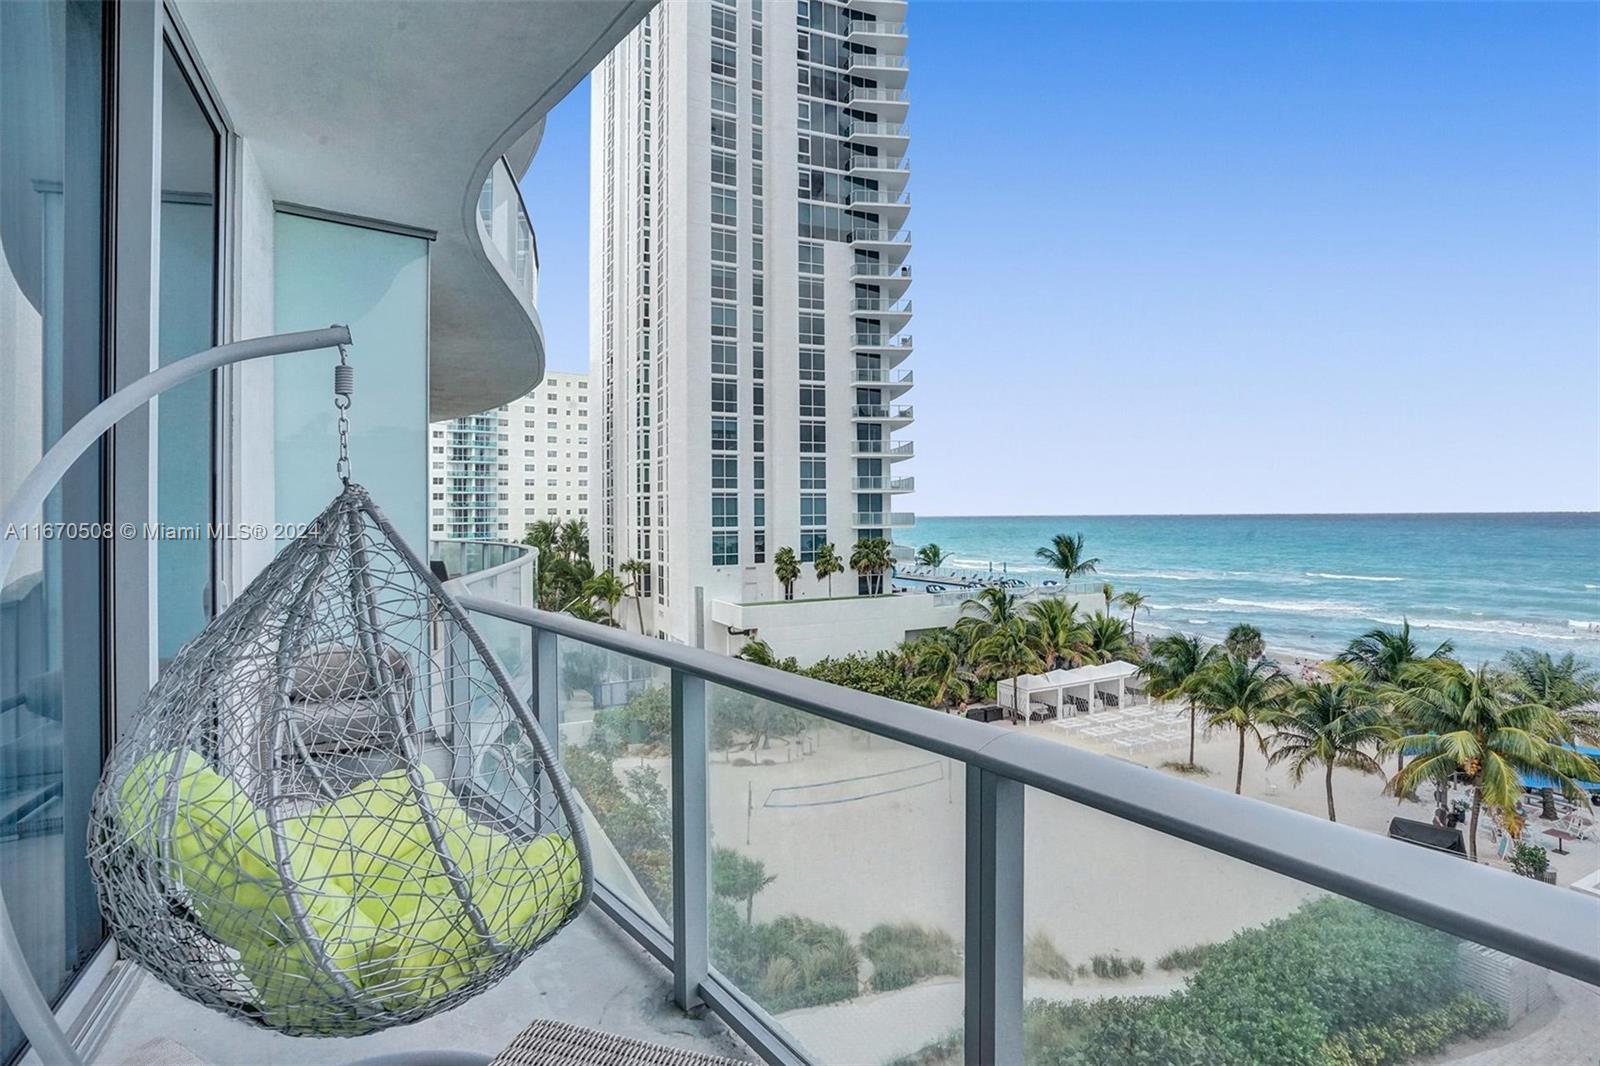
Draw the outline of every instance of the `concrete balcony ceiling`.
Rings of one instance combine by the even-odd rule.
[[[524,394],[544,377],[544,339],[537,312],[518,295],[509,264],[485,245],[476,208],[484,180],[503,154],[520,178],[532,157],[544,117],[648,12],[652,0],[482,0],[473,4],[399,1],[327,4],[297,0],[180,1],[178,9],[239,133],[246,139],[274,199],[433,231],[430,307],[430,419],[441,420],[485,410]]]

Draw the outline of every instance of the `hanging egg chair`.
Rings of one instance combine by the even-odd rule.
[[[499,981],[583,908],[592,886],[591,857],[573,797],[544,733],[463,611],[350,475],[344,445],[352,377],[342,351],[337,377],[343,489],[315,521],[165,667],[140,716],[111,752],[91,806],[89,858],[103,913],[122,951],[188,998],[256,1024],[298,1035],[354,1036],[421,1019],[458,1004]]]

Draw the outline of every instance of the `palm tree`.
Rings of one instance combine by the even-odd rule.
[[[1112,603],[1116,595],[1114,584],[1108,581],[1102,584],[1101,591],[1105,604],[1104,611],[1109,614],[1111,610]]]
[[[584,590],[589,599],[601,601],[605,606],[607,623],[616,627],[615,607],[626,594],[626,587],[614,572],[608,570],[592,577]]]
[[[1062,573],[1064,580],[1069,582],[1077,574],[1094,573],[1100,560],[1096,558],[1086,558],[1084,551],[1085,539],[1082,533],[1070,535],[1063,533],[1054,535],[1050,546],[1038,548],[1034,555],[1052,569]]]
[[[930,702],[937,706],[965,703],[971,696],[976,680],[966,661],[962,640],[954,630],[945,630],[915,642],[913,672],[927,684],[930,695]]]
[[[1027,604],[1024,610],[1036,648],[1047,669],[1053,669],[1079,656],[1086,639],[1084,622],[1076,616],[1076,604],[1059,597],[1050,597]]]
[[[770,667],[777,667],[778,660],[769,643],[762,639],[756,638],[746,642],[735,657],[755,664]]]
[[[1021,621],[1018,609],[1019,599],[1002,586],[986,586],[961,604],[961,616],[956,623],[956,628],[969,628],[980,638],[991,633],[996,629],[1014,620]]]
[[[853,548],[849,563],[850,568],[867,579],[868,594],[881,594],[883,590],[883,575],[893,563],[888,542],[882,538],[864,538],[858,541]]]
[[[1291,779],[1298,785],[1309,767],[1323,765],[1329,821],[1336,821],[1333,774],[1335,766],[1370,774],[1384,774],[1374,753],[1392,736],[1374,692],[1364,686],[1346,679],[1297,685],[1290,690],[1283,714],[1275,720],[1268,765],[1289,762]]]
[[[1239,623],[1230,628],[1224,639],[1223,643],[1229,654],[1246,659],[1259,659],[1264,654],[1265,648],[1264,639],[1261,630],[1255,626],[1247,623]]]
[[[1265,752],[1266,744],[1261,729],[1273,723],[1281,708],[1286,680],[1270,660],[1229,653],[1209,666],[1195,685],[1195,701],[1205,710],[1207,729],[1230,728],[1238,732],[1238,761],[1236,771],[1235,794],[1242,794],[1242,780],[1247,740],[1253,737],[1261,751]]]
[[[794,584],[802,572],[794,548],[786,546],[778,549],[774,556],[774,575],[783,587],[785,600],[793,600]]]
[[[1569,653],[1557,660],[1547,653],[1523,649],[1507,653],[1503,660],[1508,674],[1525,699],[1549,708],[1563,715],[1577,738],[1591,742],[1600,741],[1600,719],[1590,713],[1578,713],[1577,709],[1600,700],[1600,675]],[[1558,816],[1553,788],[1541,788],[1542,817],[1552,821]]]
[[[1135,629],[1136,614],[1138,610],[1145,607],[1148,601],[1147,597],[1138,590],[1132,590],[1121,593],[1117,598],[1120,605],[1129,610],[1129,627],[1130,639],[1137,640]]]
[[[1095,612],[1085,625],[1081,655],[1086,662],[1097,664],[1109,663],[1114,660],[1131,658],[1134,654],[1127,623],[1121,619],[1102,612]]]
[[[937,543],[925,545],[916,552],[916,559],[919,565],[927,568],[934,569],[941,567],[947,556]]]
[[[1411,752],[1414,758],[1390,780],[1389,790],[1402,795],[1413,791],[1421,780],[1436,781],[1460,774],[1473,790],[1468,832],[1469,854],[1476,861],[1479,817],[1484,803],[1513,818],[1526,774],[1550,777],[1568,798],[1589,807],[1589,800],[1577,781],[1600,779],[1600,765],[1565,745],[1573,739],[1570,725],[1556,710],[1524,699],[1519,686],[1484,666],[1474,671],[1450,659],[1429,659],[1402,667],[1400,679],[1385,694],[1407,720],[1416,724],[1416,731],[1390,742]]]
[[[1568,711],[1600,700],[1600,674],[1568,653],[1556,660],[1548,653],[1526,648],[1506,653],[1503,661],[1507,672],[1529,700],[1558,711]]]
[[[525,543],[534,546],[540,550],[541,554],[547,556],[552,552],[560,531],[560,523],[554,520],[538,520],[529,525],[525,538]]]
[[[1445,640],[1424,657],[1412,636],[1409,622],[1404,619],[1397,629],[1377,627],[1352,640],[1336,660],[1348,666],[1369,686],[1381,691],[1399,681],[1402,672],[1407,665],[1419,661],[1447,659],[1453,652],[1453,642]],[[1411,732],[1410,724],[1398,719],[1398,713],[1391,703],[1390,715],[1398,720],[1392,723],[1399,732]],[[1404,748],[1396,748],[1396,773],[1404,768],[1406,753]]]
[[[831,598],[831,579],[832,575],[845,572],[844,562],[839,558],[834,544],[830,542],[824,544],[818,548],[814,562],[815,573],[818,580],[826,579],[828,594]]]
[[[580,557],[586,557],[589,553],[589,542],[586,522],[582,520],[571,520],[561,524],[555,543],[556,548],[566,559],[570,560]]]
[[[643,635],[645,628],[642,605],[644,592],[644,580],[650,572],[650,564],[643,560],[630,558],[622,562],[618,568],[620,573],[628,577],[627,590],[635,601],[638,614],[639,632]]]
[[[1014,680],[1021,675],[1037,671],[1042,664],[1029,639],[1026,625],[1020,617],[1014,615],[996,626],[975,643],[973,650],[988,679],[997,681],[1003,678]],[[1016,706],[1012,711],[1014,717],[1026,709]]]
[[[1181,634],[1173,634],[1151,642],[1149,656],[1141,666],[1140,673],[1150,694],[1160,700],[1185,699],[1189,719],[1189,766],[1195,766],[1197,712],[1195,690],[1201,676],[1224,653],[1219,646],[1207,644],[1198,637]]]

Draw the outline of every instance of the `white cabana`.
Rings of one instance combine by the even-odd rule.
[[[997,685],[997,701],[1002,708],[1024,715],[1028,714],[1032,704],[1041,704],[1053,710],[1061,718],[1064,705],[1080,699],[1092,709],[1097,693],[1103,700],[1106,695],[1114,695],[1114,704],[1120,706],[1126,702],[1128,680],[1138,674],[1137,665],[1118,660],[1110,663],[1024,676],[1013,679],[999,681]]]

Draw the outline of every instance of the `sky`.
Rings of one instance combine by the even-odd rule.
[[[909,5],[914,319],[914,460],[898,466],[919,488],[896,505],[924,514],[1085,514],[1600,510],[1600,6],[1589,4],[1075,4],[915,0]],[[554,110],[525,186],[541,250],[541,308],[552,369],[587,368],[587,83]]]

